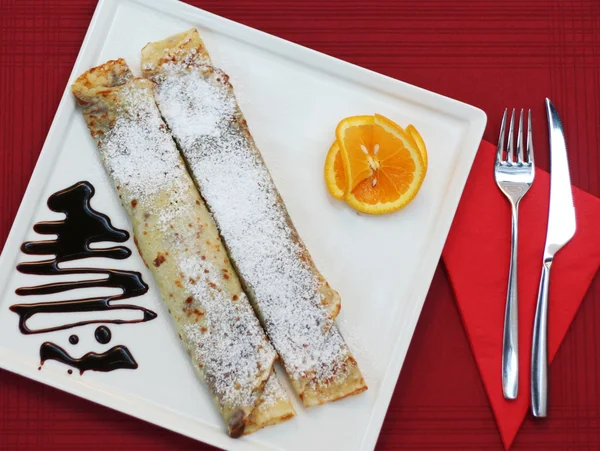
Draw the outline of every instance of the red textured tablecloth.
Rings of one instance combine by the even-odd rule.
[[[543,117],[543,98],[548,95],[559,107],[569,140],[569,154],[573,184],[600,197],[600,0],[541,1],[395,0],[296,1],[207,0],[190,2],[209,11],[393,77],[474,104],[488,113],[489,125],[483,138],[494,141],[503,107],[531,107],[535,116]],[[0,0],[0,233],[0,243],[4,243],[45,138],[93,12],[97,0]],[[400,377],[377,447],[382,450],[503,450],[501,442],[442,264],[435,276]],[[0,449],[39,450],[123,449],[138,450],[207,450],[213,448],[23,378],[0,370]],[[551,418],[540,423],[527,418],[514,443],[512,450],[600,450],[600,279],[597,275],[550,371]],[[548,170],[546,127],[535,128],[537,165]]]

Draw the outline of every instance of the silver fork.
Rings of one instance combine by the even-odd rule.
[[[512,232],[510,264],[504,323],[502,362],[502,383],[504,398],[509,399],[516,399],[518,391],[518,301],[517,278],[518,230],[518,210],[520,201],[530,188],[534,181],[535,173],[531,119],[531,110],[528,111],[527,145],[526,152],[528,157],[525,161],[523,142],[523,109],[521,109],[516,145],[516,156],[514,145],[514,126],[515,110],[512,111],[508,134],[508,143],[505,156],[504,140],[507,112],[505,108],[502,120],[494,170],[496,183],[511,203],[512,213]]]

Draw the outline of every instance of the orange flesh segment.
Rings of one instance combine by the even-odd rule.
[[[338,189],[345,193],[346,188],[347,186],[347,182],[344,169],[343,162],[339,154],[339,147],[336,142],[336,144],[338,151],[334,163],[334,169],[336,185]]]
[[[327,188],[330,194],[335,198],[340,200],[344,198],[346,193],[346,187],[347,183],[342,159],[337,141],[335,141],[330,148],[327,157],[324,170]]]
[[[341,121],[336,130],[336,135],[338,143],[341,147],[342,158],[344,169],[349,186],[351,190],[361,181],[370,176],[373,172],[366,157],[369,150],[373,148],[373,124],[374,120],[373,116],[356,116],[347,118]]]

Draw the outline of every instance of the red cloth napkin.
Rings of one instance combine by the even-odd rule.
[[[510,205],[494,181],[493,170],[496,147],[488,142],[482,141],[443,252],[443,257],[463,321],[505,448],[509,448],[530,406],[530,361],[533,324],[546,230],[549,198],[549,173],[536,169],[535,183],[520,203],[518,264],[519,324],[519,392],[516,401],[504,400],[501,384],[501,357],[503,324],[510,252]],[[577,221],[577,230],[573,239],[556,256],[550,280],[549,315],[549,360],[553,359],[600,264],[600,199],[573,187]],[[549,415],[553,415],[553,402],[549,397]],[[549,376],[552,385],[552,372]]]

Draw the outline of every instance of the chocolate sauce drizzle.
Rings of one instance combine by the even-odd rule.
[[[91,287],[104,287],[121,288],[122,294],[99,298],[91,298],[53,302],[41,302],[29,304],[15,304],[9,308],[20,316],[19,327],[23,334],[43,333],[96,323],[111,323],[116,324],[145,322],[156,318],[156,313],[148,309],[136,305],[124,304],[113,305],[111,302],[144,295],[149,290],[139,272],[96,268],[60,268],[61,263],[81,259],[99,257],[115,259],[127,259],[132,253],[126,246],[116,246],[108,248],[91,248],[90,244],[102,242],[126,242],[129,237],[128,232],[114,228],[107,216],[94,210],[89,203],[95,192],[90,182],[83,181],[51,195],[48,201],[48,207],[53,211],[66,214],[65,220],[41,222],[34,225],[34,230],[40,234],[49,234],[58,236],[55,240],[26,242],[21,247],[22,252],[29,255],[54,255],[55,259],[17,264],[17,270],[25,274],[38,275],[99,274],[107,277],[96,280],[61,282],[16,289],[16,294],[23,296],[44,295]],[[27,320],[37,313],[59,313],[105,311],[110,310],[132,310],[141,311],[143,315],[141,319],[126,320],[118,319],[101,319],[69,323],[47,328],[32,330],[27,325]]]
[[[86,288],[118,288],[122,290],[121,294],[109,296],[50,302],[25,303],[12,305],[9,309],[19,315],[19,329],[24,334],[39,334],[97,323],[107,323],[118,324],[147,322],[157,317],[156,313],[143,307],[129,304],[113,304],[113,302],[143,295],[149,290],[139,272],[98,268],[60,268],[61,263],[83,259],[100,257],[121,260],[129,257],[132,253],[126,246],[116,246],[105,248],[90,247],[93,243],[108,242],[124,243],[130,238],[128,232],[113,227],[108,216],[94,210],[89,203],[95,192],[94,188],[88,181],[83,181],[55,193],[49,197],[47,204],[52,211],[66,214],[63,220],[41,222],[34,225],[34,231],[43,235],[57,235],[55,240],[25,242],[20,249],[27,255],[54,255],[53,259],[20,263],[17,268],[21,273],[35,275],[100,275],[105,277],[89,280],[61,282],[18,288],[16,294],[22,296],[39,296]],[[46,360],[56,360],[78,369],[82,375],[87,370],[107,372],[122,368],[135,369],[138,365],[127,347],[118,345],[103,353],[90,352],[79,358],[74,358],[58,345],[50,342],[44,342],[40,348],[40,357],[42,365]],[[103,312],[111,310],[134,310],[142,312],[142,318],[130,320],[116,319],[104,319],[70,322],[56,326],[33,330],[27,326],[27,321],[37,313]],[[95,336],[98,342],[105,344],[111,340],[110,330],[104,326],[96,328]],[[77,335],[70,335],[69,342],[76,345],[79,341]]]
[[[111,332],[109,328],[105,326],[99,326],[95,331],[95,338],[98,343],[105,344],[109,343],[112,337],[112,336]]]
[[[44,342],[40,348],[40,358],[42,365],[48,360],[56,360],[79,370],[81,375],[87,370],[107,372],[119,369],[137,369],[138,365],[128,348],[122,345],[116,346],[103,353],[90,352],[78,359],[71,356],[62,347],[50,342]]]

